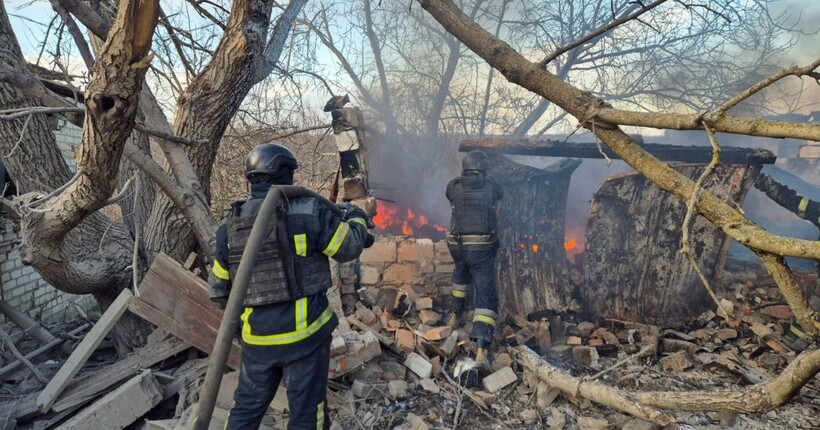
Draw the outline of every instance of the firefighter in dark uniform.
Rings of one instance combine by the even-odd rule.
[[[465,309],[468,290],[471,284],[474,289],[475,307],[472,330],[470,337],[477,343],[476,362],[479,366],[488,366],[487,351],[493,337],[494,330],[498,323],[498,298],[495,282],[495,255],[497,247],[496,228],[496,205],[502,196],[501,188],[486,175],[489,162],[488,155],[479,149],[468,153],[462,161],[462,175],[449,182],[446,191],[446,196],[450,202],[452,211],[451,227],[447,238],[449,249],[455,263],[455,268],[452,278],[453,283],[452,294],[453,313],[448,324],[456,327],[458,319]]]
[[[368,217],[361,209],[349,203],[341,205],[346,211],[343,217],[334,214],[326,204],[314,197],[302,197],[289,200],[277,226],[285,226],[286,235],[269,233],[258,255],[245,300],[241,321],[242,356],[239,383],[234,395],[234,403],[226,427],[230,430],[246,430],[257,429],[283,377],[286,386],[290,413],[288,429],[329,429],[331,420],[327,417],[326,386],[329,366],[331,333],[339,323],[324,292],[332,285],[328,257],[341,262],[357,259],[363,249],[367,235]],[[271,186],[292,184],[297,163],[293,153],[282,145],[269,143],[256,146],[245,159],[245,175],[250,183],[250,197],[248,201],[234,203],[231,213],[218,229],[216,255],[210,275],[211,299],[224,309],[231,286],[231,274],[236,273],[250,231],[263,200]],[[291,279],[295,281],[301,294],[294,297]],[[288,238],[284,247],[277,238]]]

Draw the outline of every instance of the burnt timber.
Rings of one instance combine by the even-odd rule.
[[[601,150],[611,159],[621,159],[604,145],[599,145],[593,142],[570,142],[551,140],[488,138],[463,141],[459,144],[459,151],[466,152],[473,150],[482,150],[488,153],[510,155],[518,155],[577,158],[604,159]],[[691,163],[707,163],[711,161],[712,149],[708,146],[686,146],[646,143],[638,145],[643,149],[662,161],[671,161]],[[773,153],[767,150],[736,147],[721,147],[720,164],[753,165],[774,164],[776,157]]]

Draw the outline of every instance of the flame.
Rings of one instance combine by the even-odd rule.
[[[411,209],[402,209],[397,205],[381,201],[377,201],[377,213],[372,220],[376,226],[377,231],[388,232],[395,234],[400,233],[407,236],[421,235],[430,234],[431,230],[439,233],[443,233],[447,232],[447,228],[443,226],[431,223],[428,217],[424,215],[416,213]]]
[[[576,247],[576,243],[575,239],[571,239],[567,241],[566,241],[564,245],[565,250],[571,250],[575,248]]]
[[[539,245],[537,244],[532,244],[531,248],[533,253],[537,253],[539,249]]]

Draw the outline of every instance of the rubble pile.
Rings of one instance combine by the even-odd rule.
[[[362,299],[346,317],[338,295],[331,298],[342,323],[335,333],[331,377],[342,385],[338,416],[345,428],[376,428],[407,429],[452,428],[456,411],[460,411],[460,425],[479,424],[493,428],[520,428],[643,429],[660,428],[656,424],[631,417],[553,388],[536,377],[517,361],[516,347],[524,345],[541,355],[546,361],[572,375],[629,391],[704,390],[737,387],[765,382],[778,375],[807,344],[794,334],[792,316],[772,280],[765,273],[744,269],[726,274],[719,288],[722,310],[706,312],[686,326],[668,328],[618,320],[584,321],[579,315],[538,312],[526,316],[510,315],[497,330],[491,370],[474,370],[475,344],[469,340],[469,316],[459,328],[446,327],[449,293],[445,286],[409,284],[379,288],[370,306]],[[738,415],[702,412],[672,412],[676,420],[700,428],[728,428],[739,423],[748,428],[773,429],[815,428],[811,418],[820,410],[820,383],[815,377],[790,404],[763,415]],[[817,285],[815,273],[799,273],[801,285]],[[813,299],[820,299],[820,291],[814,291]],[[409,264],[396,259],[390,264]]]
[[[619,320],[587,321],[578,314],[546,311],[506,316],[498,328],[491,352],[491,368],[477,368],[474,361],[476,345],[469,338],[471,316],[467,313],[457,327],[446,326],[450,306],[449,273],[436,269],[451,264],[445,247],[432,241],[383,237],[363,258],[366,267],[377,267],[378,279],[359,288],[345,287],[349,267],[340,264],[337,285],[327,294],[340,322],[332,337],[328,403],[337,428],[418,430],[475,426],[497,429],[655,429],[658,425],[595,403],[575,392],[555,388],[530,370],[523,358],[530,350],[569,377],[630,392],[735,389],[767,381],[781,373],[803,348],[809,347],[768,274],[740,266],[726,273],[716,289],[722,306],[678,327],[660,327]],[[2,326],[16,342],[19,356],[4,346],[0,372],[0,426],[1,430],[93,428],[90,423],[105,423],[105,429],[185,429],[189,426],[221,314],[207,303],[207,292],[201,280],[167,257],[158,257],[135,298],[127,290],[97,320],[46,329],[56,335],[37,340],[25,338],[37,323],[15,313],[16,321]],[[812,418],[820,411],[820,381],[815,377],[787,404],[763,415],[739,415],[705,412],[669,412],[676,422],[696,428],[802,429],[817,428]],[[117,360],[111,329],[127,309],[159,326],[143,347]],[[238,372],[232,371],[224,377],[211,428],[221,429],[230,407]],[[284,429],[287,425],[286,390],[280,389],[263,423],[263,429]],[[817,273],[798,273],[800,285],[817,286]],[[174,274],[180,288],[168,289],[162,280]],[[63,342],[72,343],[69,355],[57,348]],[[806,293],[818,307],[819,290]],[[239,350],[232,352],[229,364],[235,369]],[[346,306],[344,298],[353,295],[357,300]]]

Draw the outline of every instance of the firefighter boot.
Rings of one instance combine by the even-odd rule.
[[[454,312],[452,312],[448,320],[446,325],[454,329],[458,326],[458,314]]]
[[[485,370],[490,368],[490,364],[487,357],[486,348],[478,347],[476,351],[476,366],[480,369]]]
[[[491,368],[489,359],[488,355],[488,351],[490,342],[480,339],[479,339],[477,343],[476,356],[476,366],[482,371],[486,371]]]

